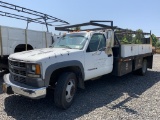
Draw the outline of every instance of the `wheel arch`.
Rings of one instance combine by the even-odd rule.
[[[14,50],[14,53],[19,52],[25,51],[26,49],[26,44],[20,44],[16,46]],[[27,50],[33,50],[33,46],[29,44],[27,44]]]
[[[54,77],[55,76],[54,80],[55,79],[57,80],[56,76],[58,76],[61,74],[59,73],[66,72],[74,72],[76,74],[78,81],[78,85],[79,87],[84,89],[84,79],[85,75],[84,72],[84,68],[81,62],[80,61],[72,60],[74,61],[69,61],[57,63],[51,65],[46,69],[45,76],[45,86],[47,87],[52,83],[50,82],[54,82],[56,81],[51,81],[51,77]]]
[[[149,56],[142,58],[147,60],[147,67],[151,69],[152,69],[153,65],[153,55]]]

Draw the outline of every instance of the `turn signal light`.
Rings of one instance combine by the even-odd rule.
[[[37,74],[41,74],[40,65],[36,65],[36,69],[35,73]]]

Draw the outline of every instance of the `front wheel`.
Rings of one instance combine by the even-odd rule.
[[[59,78],[54,92],[54,101],[56,106],[63,109],[66,109],[70,107],[74,99],[75,94],[77,89],[77,79],[75,74],[71,72],[65,72],[67,73],[63,73]]]

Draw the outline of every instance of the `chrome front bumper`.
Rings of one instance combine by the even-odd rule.
[[[27,87],[28,86],[23,87],[19,85],[17,85],[11,82],[10,78],[10,74],[6,74],[5,76],[4,74],[3,80],[4,78],[4,82],[2,88],[3,88],[3,92],[7,93],[8,94],[14,94],[14,93],[24,96],[34,99],[38,99],[43,98],[46,96],[46,87],[40,88],[34,88],[29,86]]]

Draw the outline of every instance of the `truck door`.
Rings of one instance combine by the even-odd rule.
[[[106,39],[104,35],[105,34],[99,33],[94,33],[92,36],[87,49],[85,55],[85,80],[86,80],[97,77],[102,75],[107,74],[111,72],[113,68],[113,56],[112,54],[108,55],[107,55],[105,51],[106,45]]]

